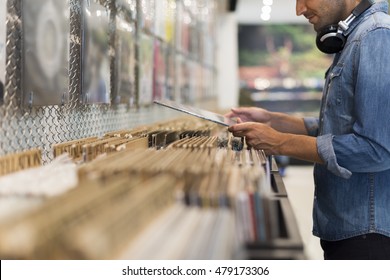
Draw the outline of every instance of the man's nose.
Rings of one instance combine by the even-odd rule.
[[[296,0],[296,15],[299,16],[303,15],[306,12],[307,8],[306,10],[305,0]]]

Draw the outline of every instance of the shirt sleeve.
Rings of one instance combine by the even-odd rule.
[[[343,167],[341,167],[338,163],[333,144],[333,140],[334,136],[330,134],[325,134],[327,135],[322,135],[317,137],[317,147],[319,155],[325,163],[327,169],[336,175],[337,175],[345,179],[347,179],[352,175],[351,171]]]
[[[390,125],[388,125],[388,119],[390,115],[390,81],[389,77],[390,73],[390,54],[388,47],[390,44],[390,29],[384,28],[377,28],[367,33],[361,42],[360,47],[354,59],[356,68],[356,79],[354,95],[354,122],[351,133],[340,135],[324,135],[317,138],[317,146],[319,154],[326,163],[328,169],[334,173],[344,178],[348,178],[354,172],[380,172],[390,168]]]
[[[309,136],[314,136],[314,137],[318,135],[319,123],[319,119],[314,117],[306,117],[302,120],[304,120],[304,123]]]

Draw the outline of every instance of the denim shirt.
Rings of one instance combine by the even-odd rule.
[[[313,210],[313,234],[325,240],[334,241],[368,233],[378,233],[390,236],[390,75],[390,17],[387,13],[389,4],[385,1],[376,3],[354,20],[345,34],[349,36],[343,50],[334,56],[334,60],[326,75],[319,118],[304,118],[309,135],[317,136],[317,151],[326,164],[316,164],[314,170],[315,192]]]

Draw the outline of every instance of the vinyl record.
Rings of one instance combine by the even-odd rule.
[[[82,98],[84,103],[92,104],[103,103],[110,103],[110,66],[109,43],[109,12],[105,7],[91,0],[84,0],[83,24],[82,45]]]
[[[4,94],[5,88],[5,76],[6,54],[6,50],[5,52],[6,46],[6,2],[8,1],[0,1],[0,105],[3,101]]]
[[[66,103],[69,99],[68,87],[69,47],[69,6],[68,1],[58,0],[46,0],[28,1],[22,2],[22,78],[23,104],[30,106],[53,105]]]

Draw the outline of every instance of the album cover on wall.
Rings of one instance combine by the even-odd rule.
[[[122,13],[126,13],[126,21],[127,20],[133,21],[133,22],[137,20],[137,0],[116,0],[115,3],[116,9]],[[128,18],[127,16],[128,14],[129,16]]]
[[[2,105],[5,92],[5,88],[6,62],[6,12],[7,8],[6,7],[7,1],[0,1],[0,105],[1,103]]]
[[[113,104],[126,103],[130,105],[134,105],[135,99],[135,27],[134,23],[126,21],[120,9],[116,16],[115,45],[114,68],[114,82],[115,84],[112,98]]]
[[[160,0],[155,2],[155,30],[154,34],[161,39],[165,41],[166,40],[165,36],[164,23],[166,15],[167,9],[167,0]]]
[[[147,35],[142,33],[140,37],[139,48],[139,78],[138,80],[139,84],[138,88],[139,96],[139,105],[143,106],[144,105],[149,105],[152,103],[153,91],[153,37]]]
[[[192,19],[191,20],[191,15],[188,11],[188,10],[184,8],[182,3],[182,5],[178,5],[178,31],[177,29],[178,35],[177,46],[179,50],[183,51],[184,53],[188,53],[190,48],[190,26]]]
[[[177,74],[176,76],[177,71],[175,63],[176,51],[172,48],[168,47],[166,53],[166,98],[173,100],[178,100],[178,92],[176,84],[177,84]]]
[[[21,2],[22,17],[22,101],[25,106],[59,105],[69,102],[69,90],[68,92],[69,76],[68,72],[69,64],[69,27],[70,23],[69,16],[70,9],[68,1],[58,0],[43,0],[29,1],[25,0]]]
[[[110,103],[110,64],[109,45],[110,41],[109,30],[109,11],[103,6],[92,0],[84,0],[82,20],[83,27],[82,28],[82,68],[82,99],[84,103],[91,104]]]
[[[163,98],[167,98],[166,93],[166,47],[163,43],[158,40],[155,40],[154,47],[154,63],[153,86],[153,100],[157,99],[159,100]]]
[[[155,7],[156,1],[154,0],[139,0],[140,9],[137,10],[141,13],[140,14],[139,16],[141,25],[140,23],[141,28],[148,32],[149,33],[154,33],[155,31]]]
[[[175,35],[175,27],[176,9],[176,5],[177,5],[175,0],[166,0],[167,2],[167,6],[165,20],[164,24],[165,32],[165,38],[167,42],[171,44],[174,42]]]
[[[191,81],[190,74],[189,61],[182,55],[178,55],[176,58],[177,75],[178,79],[178,84],[179,100],[184,103],[191,103],[194,101],[192,96],[191,95]]]

